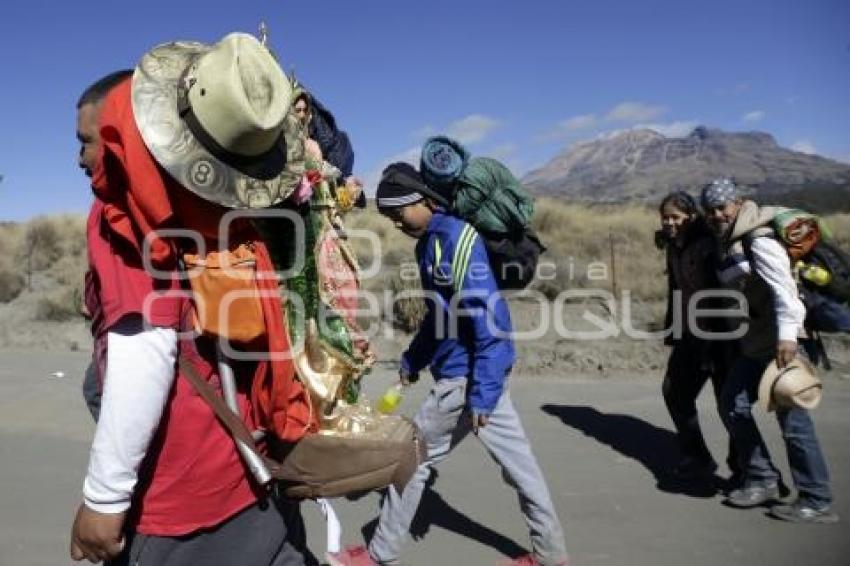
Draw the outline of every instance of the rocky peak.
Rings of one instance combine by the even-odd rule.
[[[699,125],[685,137],[669,138],[651,129],[621,130],[581,143],[576,143],[559,154],[543,167],[528,174],[522,181],[536,194],[561,195],[582,200],[605,201],[641,200],[656,201],[671,190],[684,190],[695,192],[713,178],[730,175],[759,195],[773,196],[808,191],[805,196],[814,198],[814,192],[836,192],[830,198],[843,198],[850,209],[850,166],[820,157],[799,153],[778,145],[771,134],[757,131],[730,132]]]

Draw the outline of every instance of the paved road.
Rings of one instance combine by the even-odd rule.
[[[825,400],[814,416],[831,466],[838,511],[846,522],[832,526],[789,525],[766,518],[763,509],[743,511],[722,507],[719,497],[706,492],[683,493],[663,480],[662,470],[669,465],[674,442],[671,426],[659,396],[657,379],[649,376],[605,380],[515,379],[511,390],[547,478],[564,525],[574,565],[680,566],[769,564],[773,566],[811,564],[825,566],[850,564],[850,539],[846,526],[850,520],[850,444],[847,433],[850,422],[850,381],[828,376]],[[51,354],[0,351],[0,566],[50,566],[67,564],[67,532],[78,497],[93,428],[79,395],[79,380],[88,357],[85,353]],[[490,565],[529,546],[514,494],[502,482],[498,470],[474,438],[468,438],[441,468],[437,482],[427,494],[415,527],[420,539],[408,546],[405,560],[412,565]],[[355,502],[339,501],[335,506],[343,520],[345,541],[360,542],[362,530],[374,518],[378,498],[373,495]],[[704,422],[711,449],[722,460],[724,436],[708,391],[702,401]],[[758,415],[769,446],[787,477],[787,466],[776,422]],[[312,548],[323,550],[324,529],[315,505],[304,504]],[[390,382],[388,371],[370,377],[367,393],[378,392]],[[412,412],[427,386],[424,382],[405,402],[404,409]],[[50,376],[54,371],[65,371],[64,379]]]

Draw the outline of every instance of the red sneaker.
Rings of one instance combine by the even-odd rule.
[[[353,545],[345,547],[342,551],[333,553],[326,553],[325,557],[331,566],[379,566],[371,558],[365,545]]]
[[[536,560],[532,554],[527,554],[508,561],[500,563],[504,566],[540,566],[539,562]],[[568,566],[568,562],[564,560],[564,562],[558,566]]]
[[[527,554],[510,560],[499,563],[503,566],[540,566],[532,554]]]

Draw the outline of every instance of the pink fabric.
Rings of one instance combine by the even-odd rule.
[[[314,189],[313,185],[305,174],[305,176],[303,176],[299,185],[290,198],[295,204],[299,205],[309,201],[312,196]]]
[[[362,356],[368,356],[368,342],[362,334],[356,318],[359,302],[358,294],[359,286],[356,272],[353,267],[344,256],[334,230],[330,228],[323,233],[316,256],[319,279],[322,294],[329,303],[331,307],[343,317],[350,332],[354,347],[359,351]]]

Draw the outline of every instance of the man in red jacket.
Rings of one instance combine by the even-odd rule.
[[[200,213],[223,210],[213,196],[199,193],[200,181],[230,166],[229,159],[248,143],[256,156],[258,146],[267,161],[278,161],[279,151],[263,142],[279,143],[279,128],[289,104],[283,74],[266,49],[250,36],[235,33],[214,46],[175,44],[161,46],[145,56],[133,81],[126,79],[113,86],[104,100],[79,106],[81,165],[91,174],[96,200],[86,226],[91,277],[87,283],[87,305],[92,314],[95,342],[102,344],[103,400],[80,504],[72,529],[70,551],[72,559],[172,566],[206,564],[264,566],[304,563],[306,554],[303,524],[297,504],[272,498],[253,481],[228,432],[178,368],[178,358],[220,390],[215,347],[186,333],[192,305],[181,285],[174,244],[155,235],[156,229],[181,227],[188,209]],[[138,88],[161,88],[160,93],[178,92],[177,77],[169,76],[152,85],[154,69],[170,71],[180,65],[180,78],[191,63],[199,81],[209,76],[222,77],[222,65],[235,71],[225,81],[251,80],[238,89],[206,87],[215,101],[211,115],[205,101],[197,104],[192,127],[172,121],[189,136],[203,136],[205,126],[215,133],[217,113],[229,115],[228,125],[244,126],[228,154],[204,155],[209,171],[199,167],[188,182],[157,161],[162,157],[150,133],[151,116],[137,105]],[[301,414],[296,395],[277,402],[276,422],[260,422],[252,388],[258,365],[234,364],[237,382],[237,403],[249,431],[261,424],[288,440],[296,440],[309,426],[281,428]],[[256,114],[268,113],[261,122],[267,131],[227,114],[231,92],[256,93],[247,103],[261,103]],[[275,179],[268,173],[273,164],[263,162],[255,184],[261,188]],[[86,133],[99,112],[101,147]],[[232,185],[216,186],[216,194],[234,193]],[[277,383],[294,376],[277,368]],[[157,271],[145,269],[145,257]],[[169,110],[178,115],[177,99]],[[158,67],[169,59],[175,65]]]
[[[77,103],[77,127],[76,136],[80,146],[78,157],[78,165],[90,179],[99,159],[101,148],[99,125],[100,114],[106,95],[117,85],[131,77],[133,72],[130,68],[106,75],[89,86],[80,97]],[[102,389],[102,374],[99,370],[104,367],[105,336],[95,346],[95,350],[91,362],[86,370],[82,386],[83,397],[95,421],[99,419]],[[91,320],[92,315],[86,303],[96,300],[85,301],[85,294],[94,292],[92,271],[87,271],[85,278],[85,291],[80,309],[84,317]],[[89,214],[95,214],[94,204]],[[93,331],[98,321],[92,321]]]

